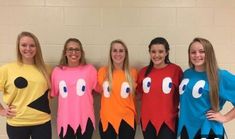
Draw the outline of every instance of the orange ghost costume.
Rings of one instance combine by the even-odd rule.
[[[113,71],[112,80],[112,89],[110,93],[109,84],[106,78],[107,68],[108,67],[101,67],[98,72],[98,82],[100,86],[102,89],[101,108],[100,113],[101,122],[103,127],[103,131],[106,131],[108,127],[108,122],[112,125],[118,135],[118,133],[120,124],[123,119],[126,123],[127,123],[134,129],[136,113],[134,95],[133,89],[132,91],[127,81],[126,80],[125,74],[123,70],[115,70]],[[137,73],[136,69],[132,68],[130,71],[134,82],[133,81],[133,85],[134,89],[136,87]]]

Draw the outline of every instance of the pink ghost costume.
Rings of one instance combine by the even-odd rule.
[[[63,128],[63,137],[66,134],[68,125],[70,125],[76,134],[76,131],[80,125],[82,134],[85,132],[88,119],[89,117],[91,120],[95,129],[95,120],[93,104],[93,98],[92,91],[95,87],[97,83],[97,71],[92,65],[88,64],[76,67],[69,67],[65,66],[61,67],[55,67],[52,73],[51,80],[52,85],[51,92],[51,97],[58,96],[58,105],[57,122],[57,126],[58,136]]]

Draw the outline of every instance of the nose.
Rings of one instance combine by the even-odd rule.
[[[29,45],[27,45],[26,48],[26,50],[31,50],[31,46]]]
[[[120,55],[122,53],[119,51],[117,51],[117,55]]]
[[[195,55],[197,56],[200,56],[200,53],[198,52],[197,51]]]
[[[120,53],[121,52],[117,51],[113,53],[116,55],[120,55]]]
[[[159,53],[157,52],[153,54],[155,55],[153,56],[158,57],[159,55]]]

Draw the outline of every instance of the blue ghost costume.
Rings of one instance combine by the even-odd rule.
[[[222,136],[224,133],[224,128],[222,123],[215,121],[211,121],[206,118],[206,114],[211,108],[209,93],[209,85],[207,77],[206,72],[198,72],[191,68],[185,71],[181,83],[179,87],[180,99],[180,113],[178,129],[178,137],[181,133],[183,128],[186,128],[189,139],[193,139],[199,130],[202,137],[205,137],[209,135],[210,131],[213,131],[217,135]],[[235,105],[235,76],[227,71],[225,70],[218,70],[219,78],[219,105],[221,110],[226,101],[228,101]]]

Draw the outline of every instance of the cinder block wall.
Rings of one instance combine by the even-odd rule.
[[[158,36],[164,36],[169,42],[171,47],[170,56],[171,61],[180,65],[183,69],[187,69],[187,48],[192,39],[197,36],[204,37],[210,40],[214,46],[219,64],[222,68],[226,68],[235,74],[235,63],[234,58],[235,46],[235,0],[140,0],[0,0],[0,65],[15,60],[15,44],[17,34],[22,31],[31,31],[38,37],[41,43],[43,51],[43,55],[47,63],[54,65],[58,63],[63,45],[66,39],[70,37],[75,37],[81,40],[84,46],[88,62],[93,64],[97,67],[106,64],[109,45],[111,41],[118,38],[126,42],[130,53],[130,60],[132,65],[139,68],[149,63],[149,59],[147,46],[151,39]],[[0,139],[7,139],[5,128],[5,118],[0,117]],[[235,138],[235,131],[231,128],[235,126],[235,121],[225,124],[229,138]],[[52,100],[53,122],[53,139],[57,138],[55,127],[56,101]],[[96,111],[99,112],[99,96],[95,95],[95,101]],[[143,139],[138,126],[136,139]],[[93,139],[99,139],[97,131],[95,131]],[[224,112],[228,111],[232,105],[226,105]]]

